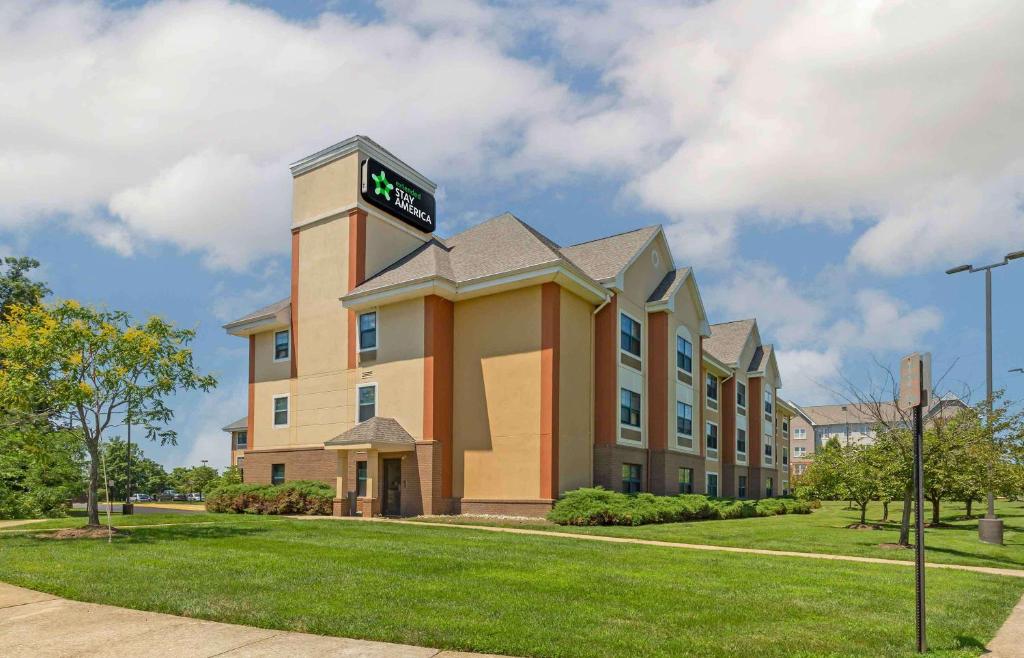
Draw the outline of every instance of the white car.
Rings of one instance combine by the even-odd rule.
[[[129,502],[133,503],[152,502],[153,498],[149,495],[144,493],[136,493],[129,497]]]
[[[203,502],[203,497],[201,493],[189,493],[186,499],[190,502]]]

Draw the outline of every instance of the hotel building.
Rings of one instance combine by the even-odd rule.
[[[652,226],[564,248],[507,212],[444,240],[432,233],[434,183],[368,138],[356,136],[292,164],[291,296],[225,325],[226,331],[249,341],[247,418],[231,424],[232,463],[243,465],[245,482],[263,483],[318,479],[336,487],[335,514],[400,515],[455,513],[542,515],[564,491],[595,485],[621,491],[690,492],[757,498],[788,490],[788,427],[795,410],[777,396],[781,381],[771,345],[762,345],[753,319],[710,326],[692,270],[676,267],[661,226]]]

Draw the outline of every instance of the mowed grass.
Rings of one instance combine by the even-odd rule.
[[[0,535],[0,580],[70,598],[255,626],[445,648],[526,656],[913,656],[913,570],[904,567],[743,555],[582,541],[558,536],[523,536],[464,529],[346,521],[245,518],[232,524],[137,528],[111,543],[93,540],[56,541],[27,534]],[[932,656],[978,656],[1024,592],[1022,579],[949,571],[929,571],[928,622]]]
[[[790,515],[718,521],[701,521],[628,527],[622,526],[583,527],[524,522],[471,520],[470,524],[515,526],[559,532],[593,534],[699,544],[861,556],[914,561],[913,550],[882,548],[880,544],[897,542],[902,504],[890,505],[889,523],[881,524],[882,505],[876,502],[869,505],[867,521],[884,527],[880,530],[852,530],[845,526],[859,522],[859,509],[848,509],[848,503],[827,501],[810,515]],[[1024,569],[1024,502],[998,501],[997,514],[1004,519],[1004,546],[980,543],[977,536],[977,519],[964,520],[965,508],[961,503],[946,503],[940,509],[944,527],[925,528],[926,558],[929,562]],[[442,523],[466,523],[458,517],[433,517],[425,520]],[[974,514],[984,513],[984,506],[974,505]],[[931,505],[927,505],[926,520],[931,520]],[[911,542],[914,541],[912,516]]]
[[[245,519],[241,516],[232,514],[196,513],[182,514],[170,513],[149,513],[124,516],[119,513],[112,513],[110,518],[112,525],[116,528],[173,523],[178,524],[184,523],[219,522],[237,522]],[[12,525],[0,529],[0,536],[6,531],[36,531],[49,529],[74,528],[85,526],[88,517],[84,511],[75,510],[68,517],[49,519],[42,521],[35,521],[21,525]],[[101,525],[106,526],[107,522],[107,516],[105,511],[101,513]]]

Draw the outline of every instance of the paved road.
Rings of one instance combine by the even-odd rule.
[[[481,654],[469,654],[422,647],[331,637],[242,626],[67,600],[47,594],[0,583],[0,654],[7,656],[105,656],[116,657],[125,656],[162,658],[223,656],[237,658],[304,656],[350,658],[481,658]]]
[[[143,514],[179,514],[184,515],[201,514],[206,511],[202,509],[184,509],[180,507],[166,507],[146,506],[134,505],[134,514],[138,515]],[[86,503],[74,503],[73,509],[85,511],[86,507]],[[119,513],[121,508],[121,504],[115,504],[111,510],[115,513]],[[106,513],[106,506],[101,504],[100,509],[101,515]]]

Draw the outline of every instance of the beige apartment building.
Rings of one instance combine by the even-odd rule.
[[[788,490],[788,429],[795,409],[777,397],[781,382],[772,346],[762,345],[754,320],[710,326],[692,270],[676,267],[662,228],[656,225],[563,248],[508,212],[443,240],[432,233],[434,183],[368,138],[356,136],[292,164],[291,296],[225,325],[226,331],[249,341],[248,416],[224,428],[231,433],[233,463],[243,466],[245,482],[270,483],[314,479],[336,487],[335,514],[400,515],[451,513],[544,514],[565,491],[595,485],[622,491],[691,492],[750,497],[777,495]]]

